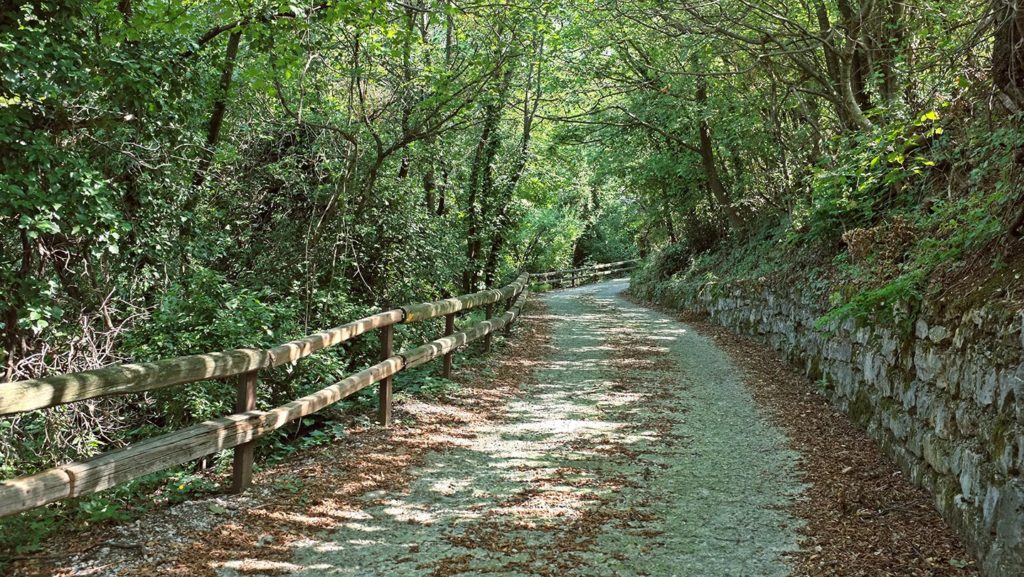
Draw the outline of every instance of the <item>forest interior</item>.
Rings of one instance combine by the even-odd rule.
[[[380,350],[410,352],[438,337],[491,322],[493,302],[514,321],[524,275],[636,260],[626,302],[604,289],[558,291],[554,276],[532,277],[538,303],[517,326],[533,348],[542,340],[528,325],[548,326],[550,340],[587,352],[572,315],[624,315],[623,331],[650,324],[665,342],[681,337],[664,317],[634,309],[641,303],[686,316],[712,336],[711,321],[767,342],[814,382],[811,386],[869,433],[909,480],[934,495],[934,505],[971,553],[950,550],[913,569],[807,559],[793,575],[1014,575],[1024,564],[1024,239],[1024,3],[1020,0],[275,0],[6,1],[0,16],[0,409],[15,384],[108,367],[244,348],[263,351],[332,327],[418,303],[514,286],[463,316],[404,323],[346,342],[297,362],[267,365],[255,390],[255,410],[279,407],[382,360]],[[235,381],[210,379],[128,395],[104,396],[0,415],[0,481],[29,476],[237,412]],[[34,567],[74,536],[94,535],[190,500],[219,495],[233,463],[226,449],[83,496],[0,518],[0,573]],[[255,446],[257,469],[273,470],[311,452],[349,443],[380,401],[376,388],[368,388],[266,434]],[[413,404],[475,390],[470,382],[413,363],[394,377],[395,397]],[[931,370],[932,346],[984,356],[993,390],[967,393],[969,376],[950,360]],[[746,365],[668,348],[666,364],[716,371],[725,395]],[[929,403],[895,400],[862,349],[894,341],[889,375],[908,375],[901,386]],[[595,322],[593,338],[616,348],[668,346]],[[542,364],[507,332],[495,335],[500,353]],[[493,357],[476,350],[454,362],[477,379]],[[832,362],[842,334],[857,341],[838,369]],[[687,575],[771,575],[726,566]],[[545,359],[588,370],[576,357],[553,349]],[[855,388],[856,378],[885,390],[876,398]],[[887,433],[917,418],[928,431]],[[971,341],[997,319],[1011,328]],[[493,573],[475,566],[421,574]],[[523,574],[572,574],[530,565]],[[804,329],[781,317],[807,314]],[[722,349],[744,347],[718,335]],[[612,353],[593,362],[626,363]],[[790,456],[772,453],[786,472]],[[934,408],[948,400],[964,412]]]

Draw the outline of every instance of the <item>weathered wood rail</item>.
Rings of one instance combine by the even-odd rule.
[[[137,364],[117,365],[89,371],[16,382],[0,383],[0,416],[101,397],[144,392],[206,380],[237,378],[237,396],[234,414],[201,423],[76,462],[65,464],[36,474],[0,482],[0,517],[61,500],[91,494],[130,480],[227,449],[235,449],[231,490],[242,491],[251,484],[254,441],[294,420],[318,411],[370,385],[379,384],[379,421],[387,426],[391,420],[391,377],[397,373],[443,356],[445,376],[450,376],[452,354],[460,347],[483,337],[488,348],[492,332],[509,327],[520,314],[528,293],[528,274],[524,274],[505,287],[437,301],[396,308],[265,350],[261,349],[240,349]],[[256,410],[255,403],[259,371],[294,362],[374,330],[380,330],[381,353],[379,362],[309,395],[267,411]],[[394,325],[432,319],[445,316],[445,334],[441,338],[397,354],[392,350]],[[457,313],[486,306],[486,319],[460,331],[454,332]],[[495,304],[505,307],[501,316],[493,316]]]
[[[508,329],[519,316],[529,293],[530,280],[563,284],[567,275],[571,285],[632,269],[635,260],[521,276],[508,286],[442,300],[395,308],[268,349],[239,349],[136,364],[123,364],[89,371],[0,384],[0,416],[101,397],[138,393],[207,380],[237,378],[235,413],[151,438],[112,451],[27,476],[0,482],[0,518],[57,501],[92,494],[139,477],[228,449],[234,449],[232,491],[244,491],[252,481],[254,441],[292,421],[322,409],[372,385],[379,384],[378,420],[385,426],[391,423],[393,375],[441,357],[443,375],[450,376],[452,356],[457,349],[481,338],[489,351],[492,333],[503,328]],[[291,363],[374,330],[380,330],[380,362],[309,395],[267,411],[255,410],[259,371]],[[393,326],[443,317],[446,323],[443,337],[395,355],[393,349]],[[457,313],[485,306],[486,319],[455,333]],[[496,304],[505,307],[501,316],[493,316]]]
[[[584,283],[594,281],[606,276],[628,272],[637,267],[638,260],[623,261],[552,271],[544,273],[535,273],[530,275],[531,280],[536,283],[554,284],[560,287],[569,286],[574,287]]]

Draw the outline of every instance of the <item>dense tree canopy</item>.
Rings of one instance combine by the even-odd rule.
[[[5,380],[231,347],[267,345],[346,321],[370,309],[492,287],[519,272],[630,258],[670,244],[658,274],[673,275],[720,243],[748,240],[774,226],[770,241],[829,247],[834,253],[845,231],[874,227],[897,212],[917,215],[945,254],[961,255],[996,238],[1022,234],[1018,163],[1024,138],[1018,128],[1024,97],[1024,14],[1016,0],[908,3],[891,0],[504,0],[497,2],[438,0],[224,1],[110,0],[94,2],[26,2],[9,4],[0,14],[0,355]],[[151,428],[223,412],[223,399],[201,388],[149,401],[129,415],[109,400],[6,420],[0,426],[25,441],[3,447],[2,476],[74,454],[86,454]],[[299,388],[359,363],[363,351],[355,348],[268,381],[267,398],[287,399]],[[63,441],[44,450],[27,439],[42,429]],[[921,271],[901,266],[880,278],[886,283]]]

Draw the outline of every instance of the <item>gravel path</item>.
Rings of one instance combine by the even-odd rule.
[[[683,324],[617,297],[628,284],[620,280],[545,295],[554,330],[551,355],[534,370],[537,383],[508,405],[503,419],[475,425],[453,449],[429,454],[423,464],[411,470],[412,482],[400,492],[376,491],[362,496],[364,506],[336,529],[294,542],[291,561],[261,563],[254,559],[227,562],[217,570],[224,576],[269,572],[303,575],[402,576],[443,576],[460,574],[529,575],[771,576],[789,574],[785,554],[796,549],[799,521],[786,513],[785,504],[802,490],[795,472],[797,455],[785,448],[785,438],[761,417],[726,354]]]

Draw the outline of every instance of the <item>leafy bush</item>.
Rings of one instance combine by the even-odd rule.
[[[837,137],[833,147],[836,153],[828,159],[828,165],[817,170],[811,183],[809,204],[799,205],[794,212],[793,231],[809,241],[833,241],[846,230],[873,225],[884,212],[898,202],[906,202],[912,195],[903,194],[905,188],[916,178],[919,185],[936,162],[930,153],[933,143],[944,134],[937,111],[930,111],[910,121],[898,121],[879,126],[870,132],[858,132]]]

